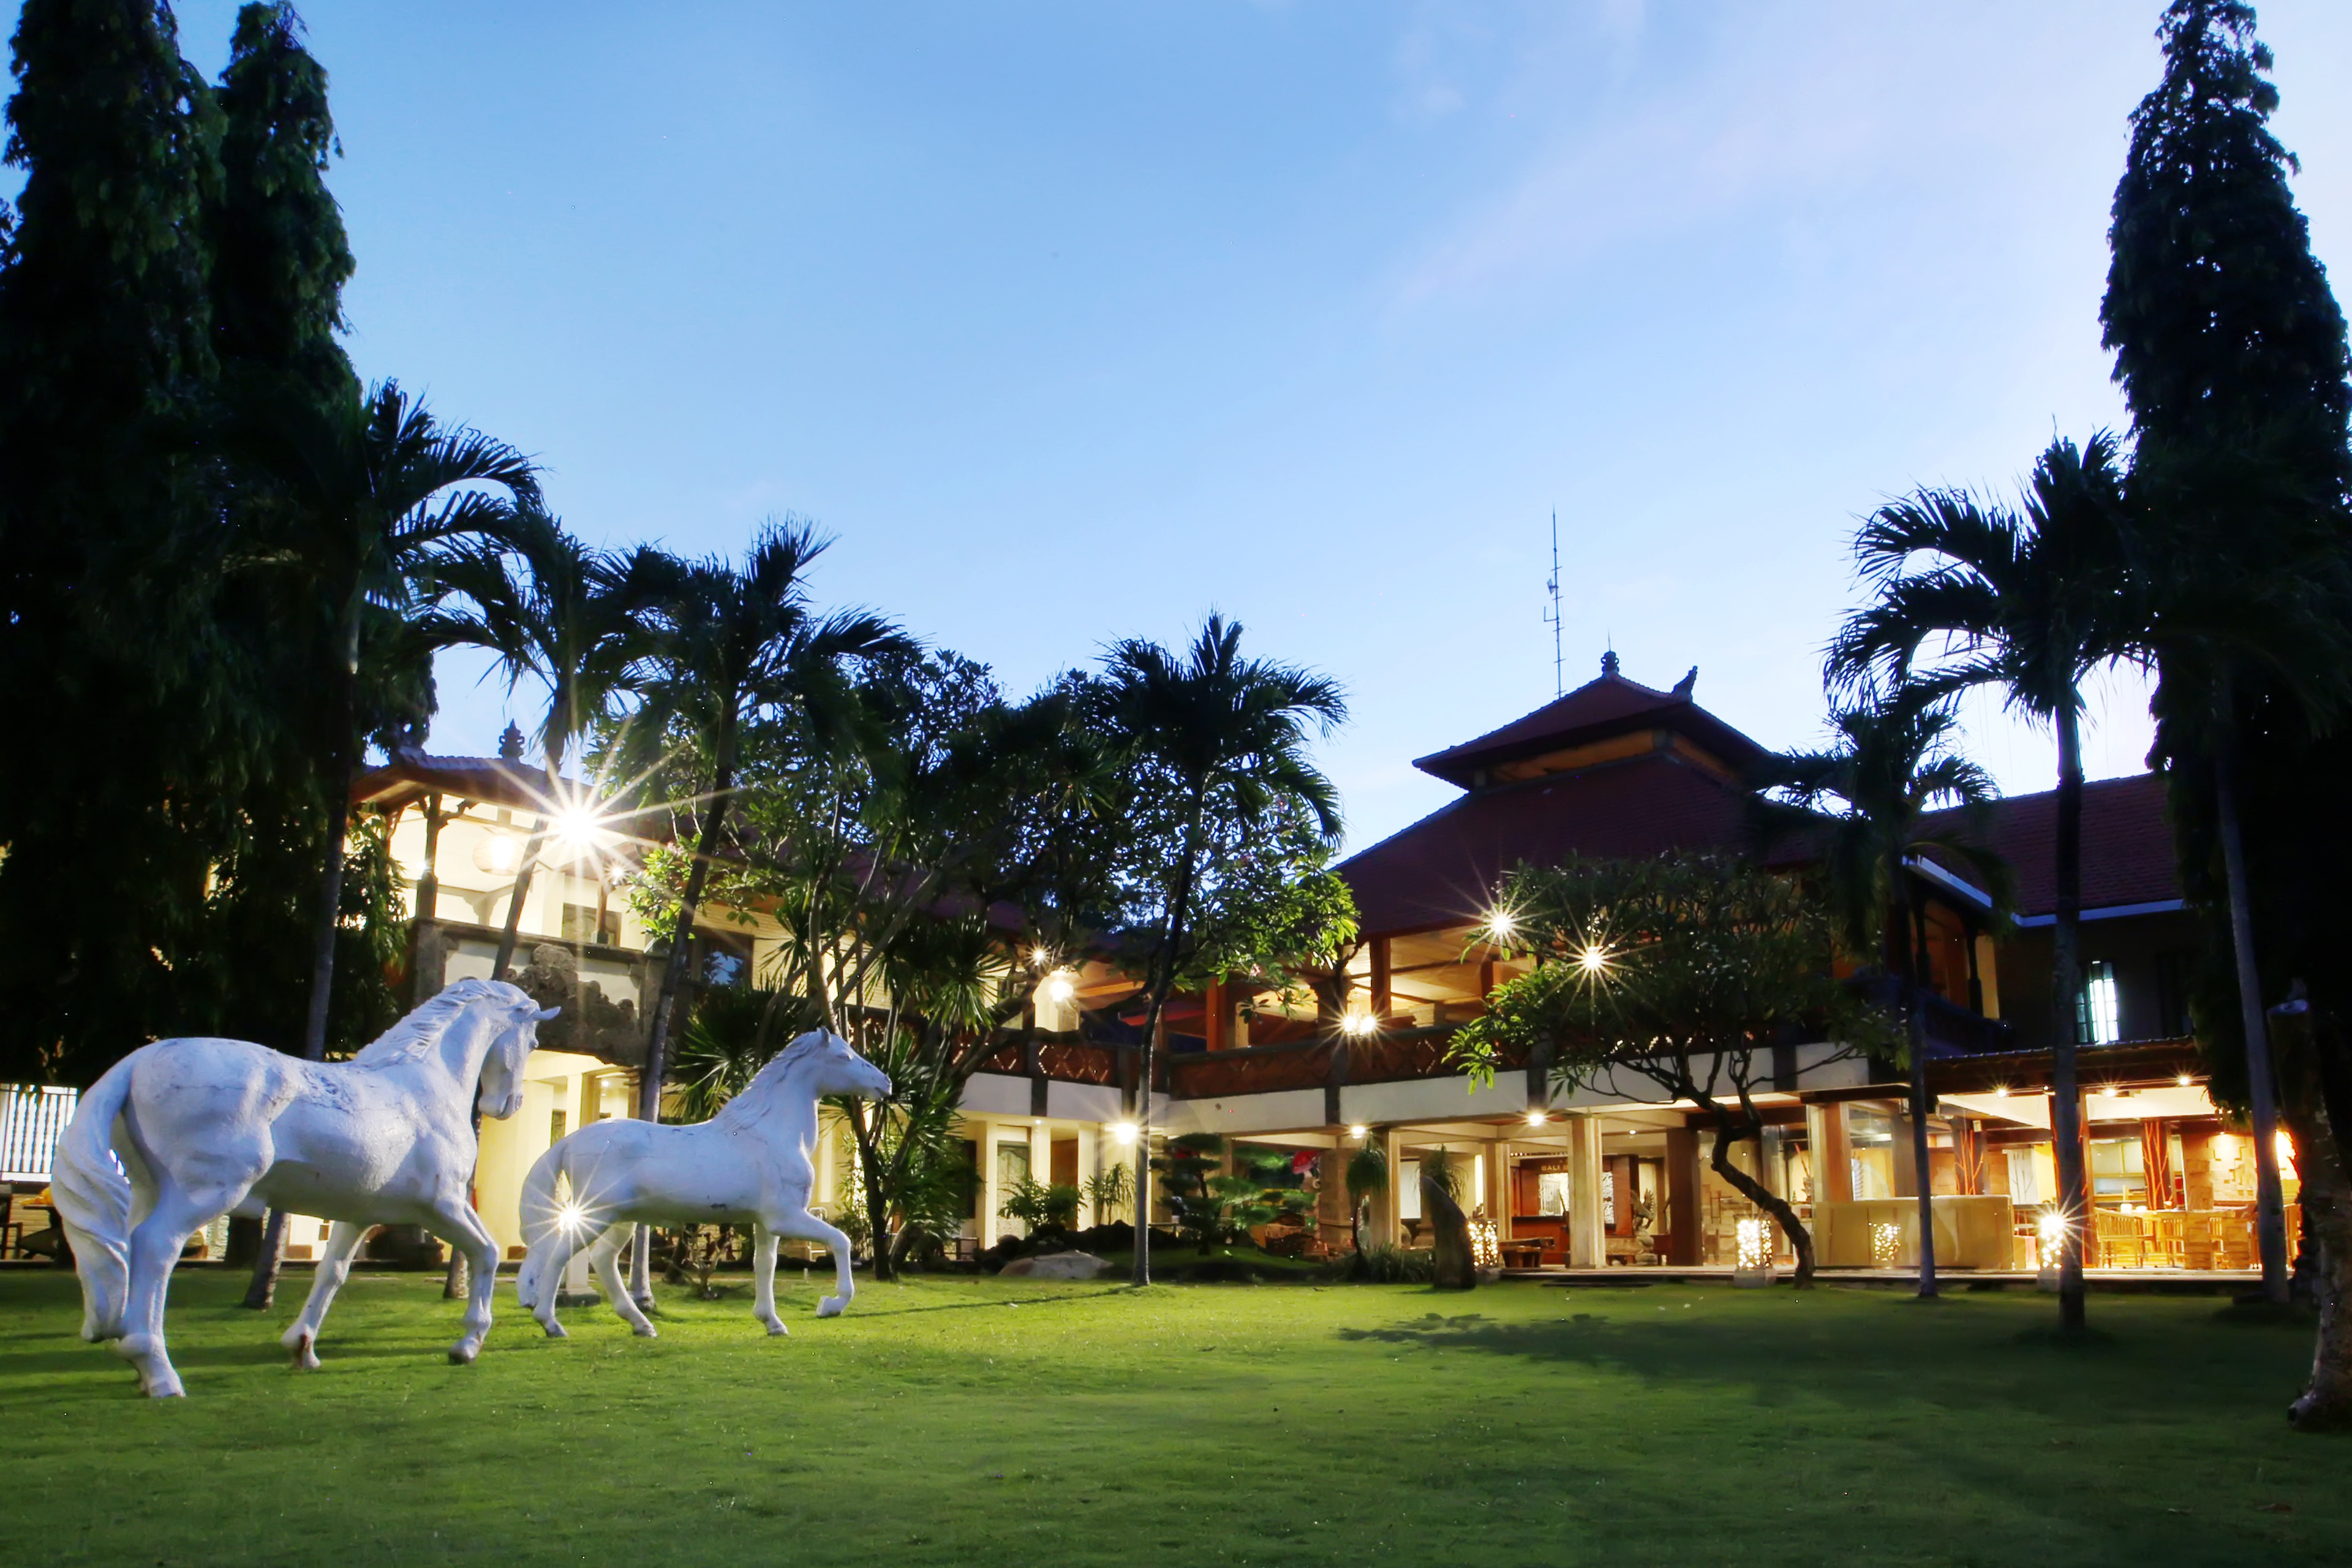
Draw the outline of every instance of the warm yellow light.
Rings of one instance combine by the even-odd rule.
[[[1362,1124],[1352,1124],[1349,1130],[1349,1136],[1360,1140],[1368,1138],[1370,1131],[1368,1127]]]
[[[2054,1210],[2047,1210],[2040,1216],[2037,1226],[2039,1238],[2044,1252],[2061,1246],[2069,1229],[2063,1215]]]
[[[1339,1025],[1341,1031],[1348,1035],[1360,1037],[1372,1034],[1378,1028],[1378,1021],[1370,1012],[1360,1010],[1353,1010],[1343,1016]]]
[[[2005,1085],[1996,1085],[1991,1091],[1994,1097],[2003,1099],[2008,1098],[2011,1092],[2009,1087]]]
[[[1771,1268],[1774,1261],[1773,1234],[1770,1220],[1751,1217],[1739,1219],[1736,1226],[1737,1246],[1737,1265],[1739,1268],[1753,1270]]]
[[[1597,944],[1589,943],[1580,951],[1577,961],[1587,975],[1597,975],[1604,972],[1609,966],[1611,956],[1605,949]]]
[[[1053,963],[1053,953],[1047,949],[1041,946],[1033,946],[1028,954],[1029,962],[1033,967],[1043,970],[1051,966]]]
[[[1067,1001],[1075,994],[1075,986],[1069,975],[1064,972],[1056,972],[1047,976],[1040,986],[1040,994],[1047,1001],[1057,1005]]]
[[[520,856],[519,847],[515,839],[508,834],[494,832],[486,836],[476,849],[476,862],[481,869],[496,874],[511,873],[517,866]]]
[[[1531,1110],[1526,1113],[1526,1123],[1530,1126],[1538,1126],[1544,1125],[1548,1120],[1547,1114],[1542,1110]]]
[[[2193,1087],[2193,1079],[2190,1074],[2184,1072],[2177,1076],[2176,1082],[2177,1086],[2184,1089]]]
[[[1130,1121],[1121,1121],[1112,1125],[1110,1131],[1114,1141],[1122,1145],[1132,1145],[1137,1140],[1139,1133],[1138,1126]]]
[[[1507,941],[1516,934],[1517,927],[1516,917],[1508,910],[1497,910],[1491,914],[1487,921],[1488,929],[1494,936]]]

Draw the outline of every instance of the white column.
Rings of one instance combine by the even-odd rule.
[[[1077,1170],[1082,1191],[1087,1179],[1098,1173],[1097,1159],[1100,1147],[1100,1139],[1097,1127],[1091,1123],[1080,1122],[1076,1129],[1077,1151]],[[1093,1213],[1091,1200],[1082,1200],[1080,1211],[1081,1228],[1102,1223],[1104,1217]]]
[[[1592,1115],[1571,1115],[1565,1125],[1569,1137],[1570,1179],[1570,1211],[1568,1218],[1568,1263],[1574,1268],[1598,1268],[1605,1265],[1604,1224],[1601,1201],[1603,1167],[1600,1120]]]
[[[1051,1128],[1041,1121],[1028,1129],[1030,1150],[1030,1174],[1033,1181],[1045,1185],[1051,1185],[1052,1160]]]
[[[1401,1197],[1402,1179],[1402,1135],[1393,1126],[1379,1131],[1387,1175],[1386,1187],[1379,1202],[1374,1205],[1374,1239],[1381,1245],[1396,1246],[1402,1243]]]
[[[998,1207],[1003,1200],[999,1186],[996,1151],[996,1125],[992,1121],[982,1119],[978,1121],[976,1133],[980,1169],[980,1186],[979,1245],[982,1251],[993,1246],[999,1238]]]

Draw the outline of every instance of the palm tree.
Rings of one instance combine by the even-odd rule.
[[[1168,809],[1166,865],[1155,868],[1158,889],[1157,935],[1148,967],[1139,1098],[1134,1283],[1150,1284],[1150,1110],[1160,1028],[1183,960],[1204,872],[1212,814],[1251,824],[1287,805],[1304,809],[1327,838],[1336,839],[1341,827],[1336,789],[1307,758],[1308,732],[1327,733],[1345,719],[1345,700],[1336,682],[1294,667],[1241,656],[1242,626],[1213,613],[1186,654],[1145,640],[1129,639],[1109,649],[1101,695],[1105,717],[1130,759],[1154,777]]]
[[[911,642],[880,617],[857,610],[820,616],[810,605],[803,577],[828,543],[805,523],[786,521],[762,529],[740,569],[719,560],[648,562],[642,567],[653,595],[648,651],[635,679],[643,700],[633,721],[630,746],[639,753],[676,742],[688,749],[697,773],[692,798],[699,826],[668,941],[668,952],[649,1020],[639,1114],[658,1121],[668,1041],[683,995],[696,913],[721,846],[737,790],[741,731],[762,713],[795,710],[818,736],[835,735],[855,701],[844,667],[849,662],[911,649]],[[632,1291],[646,1300],[647,1233],[640,1226],[632,1260]]]
[[[312,973],[302,1045],[308,1059],[324,1059],[348,830],[350,784],[362,757],[358,700],[362,626],[372,616],[412,619],[421,608],[418,576],[429,553],[453,541],[499,531],[516,503],[537,504],[539,493],[535,467],[518,450],[466,427],[445,429],[393,383],[321,401],[315,390],[272,376],[239,384],[228,444],[279,547],[278,564],[307,591],[327,632],[331,656],[320,674],[325,689],[326,755],[320,775],[329,828],[313,932]],[[271,1214],[247,1305],[264,1309],[273,1296],[281,1214]]]
[[[1758,769],[1759,807],[1767,833],[1805,832],[1820,849],[1827,891],[1841,939],[1858,959],[1894,952],[1910,1050],[1910,1109],[1920,1237],[1918,1296],[1937,1294],[1927,1121],[1935,1104],[1928,1089],[1925,1026],[1927,963],[1923,904],[1909,868],[1928,855],[1947,858],[1972,870],[1992,896],[1995,919],[2005,920],[2011,900],[2008,867],[1998,856],[1971,843],[1961,820],[1931,818],[1940,806],[1983,807],[1997,794],[1989,774],[1952,748],[1957,723],[1948,700],[1909,687],[1896,689],[1882,703],[1848,708],[1832,715],[1838,742],[1829,751],[1770,757]]]
[[[588,795],[571,796],[562,784],[562,767],[570,749],[593,723],[606,716],[646,647],[646,615],[667,573],[657,553],[643,546],[625,557],[589,549],[541,511],[522,510],[501,538],[470,540],[436,558],[431,574],[436,589],[464,601],[466,606],[436,616],[444,643],[481,647],[493,654],[511,689],[527,675],[536,676],[547,688],[548,702],[536,731],[545,765],[547,793],[518,867],[492,978],[506,979],[519,942],[520,918],[553,814],[593,814]]]
[[[2138,579],[2129,569],[2128,521],[2116,439],[2102,430],[2079,450],[2070,439],[2054,440],[2036,463],[2019,510],[1986,504],[1959,489],[1925,490],[1875,511],[1857,535],[1855,552],[1862,575],[1876,588],[1877,600],[1852,616],[1828,649],[1827,681],[1832,690],[1885,692],[1917,677],[1933,691],[1982,684],[2001,688],[2011,708],[2054,725],[2059,755],[2054,855],[2055,903],[2053,1061],[2053,1126],[2061,1203],[2067,1221],[2059,1268],[2062,1324],[2074,1330],[2084,1322],[2081,1232],[2088,1218],[2076,1058],[2083,768],[2080,740],[2083,683],[2093,671],[2137,654],[2148,622]]]

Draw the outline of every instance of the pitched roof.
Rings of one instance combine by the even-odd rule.
[[[2143,773],[2121,778],[2090,782],[2084,788],[2081,852],[2082,907],[2095,909],[2168,901],[2182,897],[2161,775]],[[1988,813],[1978,839],[2009,861],[2017,881],[2018,913],[2029,917],[2053,913],[2056,903],[2055,873],[2056,791],[2001,798]],[[1938,813],[1937,817],[1950,821],[1958,813]]]
[[[1612,653],[1604,658],[1601,677],[1509,723],[1472,740],[1415,760],[1413,766],[1467,789],[1481,784],[1480,775],[1500,765],[1654,727],[1676,731],[1737,772],[1766,749],[1696,704],[1686,683],[1672,691],[1660,691],[1622,677]]]
[[[362,774],[352,784],[352,803],[397,807],[436,794],[518,809],[535,811],[547,810],[562,791],[577,789],[567,783],[551,788],[549,773],[544,769],[501,758],[431,755],[404,747],[384,765]]]
[[[1354,895],[1364,932],[1391,934],[1469,923],[1481,918],[1501,877],[1520,863],[1552,864],[1572,858],[1645,858],[1677,847],[1733,849],[1748,843],[1744,800],[1738,789],[1670,752],[1653,752],[1579,771],[1471,793],[1350,858],[1337,868]]]

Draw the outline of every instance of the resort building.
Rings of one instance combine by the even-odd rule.
[[[1340,1007],[1287,998],[1243,976],[1171,1004],[1148,1119],[1143,1114],[1137,984],[1098,962],[1055,973],[1038,992],[1032,1032],[1000,1047],[971,1082],[961,1110],[977,1179],[962,1246],[983,1249],[1019,1226],[1000,1212],[1005,1193],[1025,1178],[1066,1185],[1139,1157],[1139,1123],[1154,1142],[1197,1131],[1289,1154],[1319,1187],[1312,1227],[1270,1239],[1299,1252],[1345,1245],[1350,1226],[1342,1168],[1367,1142],[1384,1150],[1391,1177],[1372,1215],[1371,1239],[1412,1243],[1422,1232],[1416,1164],[1441,1149],[1467,1182],[1506,1265],[1530,1268],[1728,1268],[1759,1239],[1785,1263],[1789,1247],[1711,1168],[1712,1121],[1630,1076],[1559,1093],[1542,1060],[1515,1062],[1483,1089],[1447,1063],[1450,1035],[1529,960],[1483,941],[1498,880],[1517,864],[1753,847],[1742,777],[1762,748],[1695,700],[1696,672],[1666,690],[1627,679],[1612,654],[1597,679],[1511,723],[1416,762],[1462,792],[1440,810],[1343,862],[1362,922]],[[2143,774],[2087,786],[2083,837],[2084,985],[2063,1010],[2050,994],[2054,799],[2045,793],[2000,801],[1981,824],[2020,885],[2017,926],[1997,937],[1986,892],[1952,866],[1914,863],[1932,947],[1929,1141],[1938,1264],[1981,1271],[2035,1268],[2043,1208],[2056,1195],[2049,1088],[2054,1028],[2076,1030],[2095,1204],[2088,1258],[2095,1268],[2238,1270],[2252,1268],[2251,1141],[2208,1098],[2183,995],[2197,931],[2181,905],[2159,779]],[[509,1256],[521,1255],[519,1188],[532,1160],[572,1127],[635,1112],[646,1021],[663,956],[612,888],[614,846],[558,826],[524,902],[513,978],[564,1012],[542,1031],[518,1116],[484,1125],[477,1205]],[[1772,1051],[1762,1141],[1740,1143],[1735,1159],[1805,1218],[1825,1268],[1902,1268],[1916,1262],[1917,1208],[1905,1073],[1822,1041]],[[404,984],[420,1000],[453,979],[491,973],[520,858],[556,788],[509,737],[499,759],[400,755],[357,784],[358,804],[390,816],[391,845],[417,915]],[[782,932],[761,910],[710,910],[697,927],[690,972],[703,987],[752,982]],[[820,1202],[838,1213],[852,1193],[850,1144],[837,1127],[816,1152]],[[323,1227],[295,1224],[289,1256],[314,1254]],[[58,1105],[34,1098],[24,1113],[58,1121]]]

